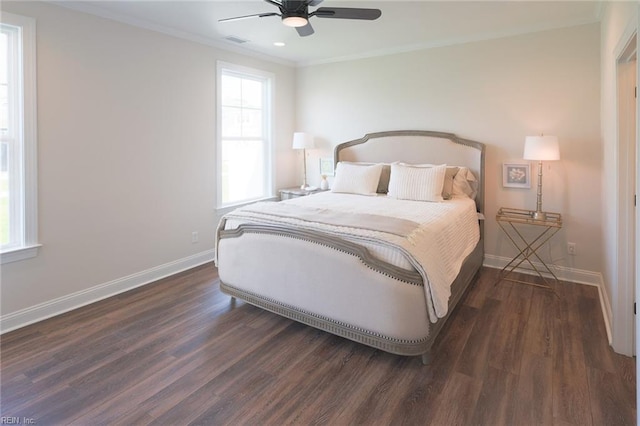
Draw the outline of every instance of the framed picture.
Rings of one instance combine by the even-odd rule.
[[[530,188],[531,185],[530,163],[524,163],[520,164],[514,163],[503,163],[503,187],[514,188]]]
[[[328,157],[326,158],[320,158],[320,175],[330,176],[334,176],[334,162],[333,158]]]

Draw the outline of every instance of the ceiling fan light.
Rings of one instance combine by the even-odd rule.
[[[298,16],[287,16],[289,17],[284,17],[282,20],[283,24],[290,27],[302,27],[306,25],[307,25],[308,21],[306,18]]]

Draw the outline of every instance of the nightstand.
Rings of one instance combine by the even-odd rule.
[[[287,188],[279,190],[281,200],[285,200],[309,195],[321,192],[328,191],[315,187],[310,187],[307,189],[300,189],[300,187],[295,187],[293,188]]]
[[[519,252],[500,272],[497,283],[504,280],[545,288],[551,290],[557,295],[556,291],[542,274],[546,270],[553,278],[556,285],[559,281],[556,275],[540,257],[537,252],[542,246],[562,228],[562,218],[560,214],[547,212],[545,220],[534,219],[534,211],[501,207],[498,212],[496,218],[498,224]],[[543,281],[544,285],[526,282],[508,278],[525,260]],[[527,226],[533,226],[539,228],[533,236],[525,236],[522,228]],[[536,267],[532,261],[533,256],[544,269]]]

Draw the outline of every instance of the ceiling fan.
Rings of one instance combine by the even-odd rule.
[[[379,9],[350,8],[334,7],[321,7],[309,13],[309,6],[316,6],[324,0],[282,0],[278,1],[272,0],[264,0],[264,1],[277,7],[279,12],[271,12],[220,19],[219,22],[226,22],[251,18],[259,18],[275,16],[280,16],[284,25],[296,28],[298,33],[301,37],[312,35],[315,31],[308,20],[312,17],[338,19],[347,19],[374,20],[380,17],[382,13]]]

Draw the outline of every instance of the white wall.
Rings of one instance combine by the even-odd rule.
[[[272,72],[276,77],[276,104],[277,118],[275,132],[278,188],[297,181],[291,166],[296,161],[290,145],[294,116],[294,68],[251,58],[44,3],[28,2],[3,2],[1,10],[37,18],[39,240],[43,245],[38,258],[2,265],[1,309],[4,328],[107,293],[110,288],[92,291],[104,284],[128,285],[155,275],[143,273],[150,270],[160,273],[190,262],[211,258],[217,221],[215,209],[215,105],[216,63],[218,59]],[[200,240],[196,245],[191,243],[191,231],[199,232]]]
[[[613,326],[613,348],[628,355],[632,353],[631,324],[633,320],[632,307],[633,283],[627,282],[621,270],[623,254],[619,252],[622,243],[619,239],[619,187],[618,180],[619,170],[618,163],[619,157],[626,154],[618,150],[617,125],[617,92],[616,63],[622,44],[626,43],[631,33],[637,26],[637,2],[607,2],[602,18],[601,41],[601,83],[602,97],[601,110],[602,130],[603,186],[609,190],[603,192],[603,240],[604,244],[603,261],[604,282],[613,308],[610,314]]]
[[[603,267],[602,200],[602,146],[600,140],[600,97],[599,24],[590,24],[570,28],[353,61],[313,66],[299,69],[297,91],[297,128],[314,134],[321,147],[313,152],[314,156],[331,156],[332,148],[338,143],[360,137],[369,132],[399,129],[418,129],[446,131],[487,144],[486,163],[486,251],[489,263],[498,264],[515,253],[509,241],[503,236],[494,219],[499,206],[535,209],[537,176],[533,177],[531,190],[502,188],[502,163],[511,160],[521,161],[525,136],[543,133],[558,135],[562,161],[546,164],[544,174],[544,210],[563,213],[564,227],[542,254],[569,271],[579,270],[577,276],[598,280]],[[578,255],[569,257],[566,252],[566,241],[576,242]],[[317,165],[315,171],[310,168],[311,179],[318,180]],[[538,165],[532,164],[532,175],[536,173]]]

